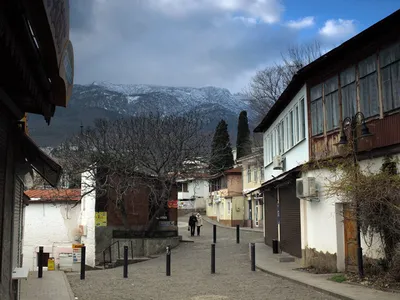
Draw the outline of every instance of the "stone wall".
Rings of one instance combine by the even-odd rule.
[[[326,252],[318,251],[316,249],[306,248],[303,251],[303,264],[307,267],[313,267],[317,273],[332,273],[337,272],[337,255]]]
[[[170,248],[174,248],[178,246],[180,242],[179,236],[174,237],[164,238],[143,238],[121,239],[117,239],[113,238],[110,244],[114,244],[111,247],[111,261],[115,262],[119,259],[123,259],[124,246],[128,246],[128,257],[129,259],[141,257],[147,257],[160,254],[165,253],[167,245],[172,247]],[[99,265],[103,264],[103,251],[99,251],[96,255],[96,264]],[[106,251],[106,260],[110,260],[110,251]]]

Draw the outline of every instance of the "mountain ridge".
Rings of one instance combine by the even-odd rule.
[[[152,112],[158,112],[163,115],[187,113],[195,111],[201,113],[210,123],[207,130],[213,130],[220,119],[225,119],[229,125],[232,145],[236,139],[237,119],[241,110],[248,110],[248,103],[242,95],[232,95],[228,89],[211,86],[197,88],[185,87],[175,87],[155,85],[137,84],[128,85],[105,82],[95,82],[85,85],[75,84],[72,95],[67,108],[57,108],[55,115],[50,126],[46,127],[41,117],[36,115],[28,115],[28,127],[33,138],[40,146],[56,146],[72,134],[79,132],[81,123],[85,126],[91,126],[96,118],[114,119]]]

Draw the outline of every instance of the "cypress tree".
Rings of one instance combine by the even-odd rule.
[[[212,144],[210,164],[209,168],[211,174],[215,174],[223,171],[232,167],[234,163],[231,144],[229,135],[228,130],[228,126],[225,120],[221,120],[218,124],[215,131]]]
[[[244,156],[251,154],[251,143],[249,126],[248,121],[247,113],[246,111],[242,111],[239,116],[238,123],[237,139],[236,143],[237,155],[237,159]]]

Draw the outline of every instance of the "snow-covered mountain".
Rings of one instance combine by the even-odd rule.
[[[73,94],[75,103],[79,101],[81,104],[92,107],[99,107],[125,114],[136,114],[152,110],[156,110],[164,114],[190,111],[199,106],[210,105],[208,106],[216,105],[224,108],[231,112],[238,113],[242,110],[247,108],[247,104],[238,97],[231,94],[228,89],[213,87],[192,88],[188,87],[173,87],[149,85],[132,85],[114,84],[106,82],[95,82],[90,85],[75,85]]]
[[[164,115],[183,113],[193,111],[200,113],[210,121],[209,130],[213,129],[222,118],[228,122],[232,143],[236,137],[237,118],[241,110],[248,110],[248,104],[242,95],[232,95],[227,89],[209,86],[200,88],[182,87],[173,87],[137,84],[133,85],[116,84],[105,82],[95,82],[88,85],[74,85],[72,96],[67,109],[58,108],[50,126],[46,126],[40,117],[32,115],[28,121],[30,133],[37,142],[43,146],[52,146],[59,143],[73,132],[78,131],[81,123],[85,126],[90,126],[96,118],[117,118],[123,116],[129,116],[149,112],[158,112]]]

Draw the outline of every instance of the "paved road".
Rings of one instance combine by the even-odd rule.
[[[235,230],[221,228],[217,228],[216,269],[216,274],[210,275],[210,245],[212,241],[212,226],[205,221],[201,237],[194,237],[195,243],[183,243],[177,248],[172,251],[172,277],[165,277],[165,256],[129,266],[129,279],[122,279],[122,267],[112,269],[86,272],[86,281],[79,281],[79,275],[74,274],[67,276],[76,297],[83,300],[115,300],[129,299],[142,300],[163,299],[190,300],[255,299],[282,300],[287,299],[306,300],[331,300],[336,299],[308,288],[280,278],[269,275],[260,271],[251,272],[248,254],[248,242],[262,240],[262,233],[256,232],[241,232],[241,244],[237,246]],[[188,236],[186,227],[180,227],[182,235]]]

